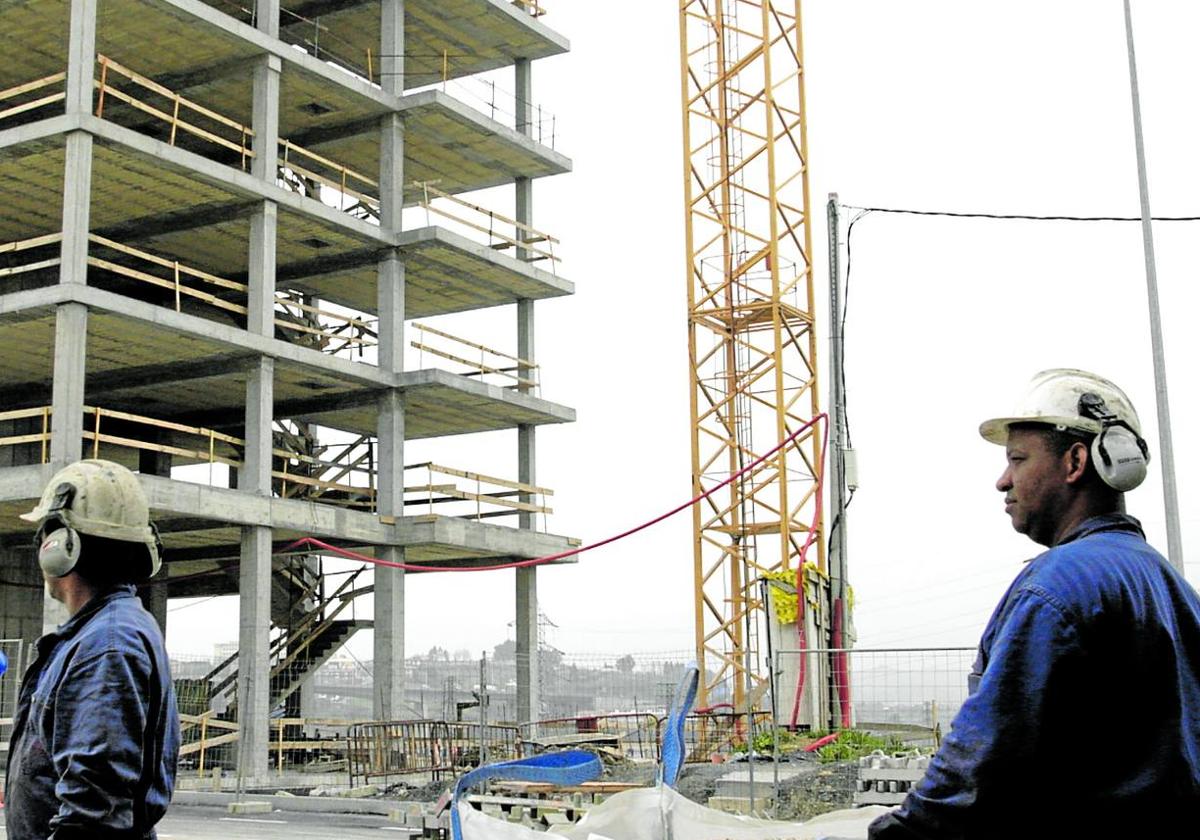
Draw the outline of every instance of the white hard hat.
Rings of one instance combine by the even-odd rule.
[[[76,532],[103,538],[145,544],[150,557],[150,577],[159,570],[161,561],[157,534],[150,523],[148,501],[136,476],[124,466],[107,460],[90,459],[80,461],[63,468],[52,477],[35,509],[19,516],[23,520],[38,524],[39,528],[50,520],[56,520]]]
[[[1059,368],[1043,371],[1035,375],[1017,406],[1009,416],[987,420],[981,424],[979,430],[982,437],[992,443],[1006,446],[1010,427],[1020,423],[1037,423],[1051,426],[1061,431],[1073,431],[1095,436],[1092,446],[1093,462],[1102,479],[1110,486],[1121,491],[1133,489],[1144,479],[1149,458],[1148,448],[1141,436],[1140,422],[1132,403],[1123,391],[1112,382],[1094,374],[1076,369]]]

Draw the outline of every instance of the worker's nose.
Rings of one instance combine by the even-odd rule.
[[[1011,471],[1007,466],[995,484],[996,489],[1001,492],[1006,492],[1013,487],[1013,483],[1011,477]]]

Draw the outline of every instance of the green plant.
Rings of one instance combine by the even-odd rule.
[[[894,736],[879,736],[864,730],[847,729],[841,730],[836,740],[820,748],[817,752],[818,760],[824,763],[853,760],[879,750],[887,754],[892,754],[905,751],[907,747],[903,742]]]

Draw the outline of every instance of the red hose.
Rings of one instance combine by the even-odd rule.
[[[838,739],[842,733],[838,731],[820,738],[804,748],[804,752],[814,752]]]
[[[641,531],[695,505],[757,467],[818,422],[828,417],[822,413],[803,424],[800,428],[763,455],[719,483],[686,502],[642,524],[595,543],[536,558],[494,565],[473,567],[437,566],[387,561],[349,550],[334,546],[312,537],[303,537],[280,549],[277,553],[287,553],[304,546],[313,546],[353,560],[410,571],[441,572],[476,572],[536,566],[579,554],[612,543]],[[804,554],[814,538],[815,525],[820,514],[820,487],[825,445],[823,440],[822,448],[821,471],[818,475],[818,486],[816,515],[801,553],[801,567]],[[828,426],[826,422],[824,439],[828,438]]]
[[[806,680],[807,666],[806,647],[807,649],[804,578],[805,572],[804,568],[807,552],[815,537],[816,523],[820,521],[822,511],[824,467],[828,436],[828,424],[825,424],[816,480],[816,501],[814,519],[800,553],[796,575],[797,614],[796,621],[800,662],[798,667],[797,684],[789,728],[794,731],[797,726],[801,700]]]

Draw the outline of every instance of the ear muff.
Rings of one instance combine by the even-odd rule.
[[[1092,442],[1091,451],[1094,465],[1099,476],[1110,487],[1121,492],[1126,492],[1135,488],[1143,482],[1147,473],[1148,458],[1145,442],[1129,429],[1119,425],[1106,425]]]
[[[78,534],[70,527],[58,527],[42,536],[38,552],[39,565],[45,574],[54,577],[63,577],[73,570],[79,560],[81,546]]]
[[[1128,423],[1109,412],[1102,398],[1095,394],[1085,393],[1079,399],[1079,414],[1101,422],[1101,430],[1093,440],[1090,450],[1093,464],[1097,473],[1105,484],[1120,492],[1126,492],[1139,486],[1145,480],[1149,458],[1149,449],[1144,439],[1139,436]]]

